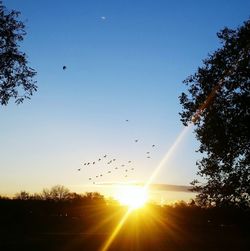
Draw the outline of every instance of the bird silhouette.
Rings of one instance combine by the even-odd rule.
[[[147,158],[152,158],[149,156],[147,156]]]
[[[106,155],[102,156],[105,158],[108,156]]]
[[[155,145],[152,145],[152,147],[155,147]]]
[[[108,173],[111,173],[111,171],[108,171]]]
[[[150,152],[147,152],[147,154],[150,154]]]
[[[134,170],[134,168],[131,168],[131,170]]]
[[[96,162],[93,162],[93,166],[95,163]]]
[[[87,163],[84,163],[85,166]]]
[[[67,67],[65,66],[63,66],[63,70],[66,70]]]
[[[118,169],[118,167],[115,167],[115,169]]]
[[[89,178],[89,180],[92,180],[92,178]]]
[[[81,171],[80,167],[79,169],[76,170]]]
[[[131,163],[131,161],[128,161],[128,163]]]
[[[126,123],[127,122],[130,120],[126,119]]]
[[[101,161],[100,157],[98,160],[99,161]]]
[[[127,168],[125,171],[126,172],[128,172]]]
[[[113,159],[113,161],[116,161],[116,159]]]
[[[122,164],[121,167],[124,167],[126,165]]]
[[[138,141],[138,139],[136,139],[135,142],[136,144]]]

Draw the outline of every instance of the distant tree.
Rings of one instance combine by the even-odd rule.
[[[48,200],[52,199],[50,191],[48,188],[44,188],[42,191],[41,196],[44,200]]]
[[[101,194],[97,192],[87,192],[85,197],[90,200],[104,200],[104,196]]]
[[[242,26],[235,30],[225,28],[217,34],[223,46],[203,61],[203,66],[199,68],[195,74],[187,78],[184,82],[188,87],[187,93],[182,93],[180,99],[183,109],[181,113],[181,120],[185,126],[193,122],[195,126],[196,137],[200,142],[200,146],[198,150],[204,156],[201,160],[197,162],[198,168],[198,175],[204,178],[202,183],[195,180],[190,184],[194,184],[194,191],[198,192],[197,201],[202,205],[208,206],[213,205],[220,206],[225,205],[250,206],[250,110],[250,20],[247,20]]]
[[[55,186],[54,186],[50,189],[43,189],[42,196],[45,200],[55,200],[57,201],[66,200],[70,198],[71,194],[69,189],[61,185],[57,185]]]
[[[74,201],[81,201],[83,197],[83,196],[74,192],[71,192],[68,197],[69,200]]]
[[[27,98],[29,99],[32,94],[37,90],[36,81],[32,80],[36,73],[34,70],[27,65],[27,55],[19,50],[19,43],[23,40],[26,33],[24,29],[25,27],[24,23],[18,19],[20,12],[13,10],[7,11],[1,0],[0,3],[0,105],[7,105],[10,99],[10,98],[14,98],[17,104],[21,103]]]
[[[3,200],[10,200],[10,198],[6,196],[1,196],[0,194],[0,201]]]
[[[14,198],[14,199],[25,200],[29,200],[30,198],[30,194],[29,193],[25,191],[21,191],[21,192],[16,194]]]
[[[30,199],[33,200],[42,200],[43,198],[42,194],[38,193],[33,193],[35,194],[30,195]]]

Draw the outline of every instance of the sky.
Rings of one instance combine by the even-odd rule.
[[[186,89],[182,81],[196,71],[206,57],[221,46],[216,33],[224,27],[236,28],[249,18],[250,1],[239,0],[235,1],[131,1],[108,0],[96,1],[58,1],[7,0],[3,4],[9,9],[15,9],[21,12],[20,20],[25,21],[27,34],[20,49],[27,54],[29,65],[37,71],[36,79],[38,90],[31,99],[18,106],[11,102],[6,106],[0,107],[0,195],[12,195],[20,191],[39,192],[44,188],[61,184],[77,192],[93,191],[108,192],[108,183],[137,182],[146,182],[183,130],[179,114],[181,110],[178,97]],[[195,163],[202,156],[195,151],[199,145],[193,132],[194,128],[190,127],[175,148],[154,179],[152,183],[179,185],[188,185],[196,176],[197,168]],[[86,167],[82,163],[98,161],[99,158],[103,159],[97,164]],[[92,184],[94,177],[100,174],[104,175],[95,179],[99,186]],[[115,158],[116,162],[108,166],[106,162]],[[124,177],[126,168],[135,168],[128,171],[128,177]],[[147,150],[151,158],[147,158]],[[113,170],[109,175],[107,170]],[[65,64],[66,70],[62,69]]]

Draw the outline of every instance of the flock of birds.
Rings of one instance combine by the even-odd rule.
[[[132,166],[133,162],[132,160],[128,160],[125,162],[119,163],[116,158],[112,158],[106,154],[102,156],[96,159],[97,160],[87,161],[82,163],[82,167],[77,169],[77,171],[81,172],[82,168],[86,168],[92,166],[98,166],[98,164],[100,164],[107,167],[105,172],[101,172],[98,174],[94,176],[88,178],[88,180],[94,184],[96,184],[97,179],[99,179],[106,175],[108,175],[115,171],[120,170],[121,171],[124,178],[127,178],[131,172],[135,171],[135,168]],[[145,152],[145,156],[148,160],[149,159],[151,158],[150,151],[146,151],[148,152]],[[140,139],[134,139],[134,143],[138,143]],[[151,147],[153,148],[155,147],[154,143]],[[127,123],[130,120],[126,120]]]
[[[123,171],[123,175],[126,179],[129,175],[129,173],[134,171],[135,169],[132,165],[132,161],[130,160],[126,161],[126,163],[118,164],[118,162],[116,158],[115,158],[110,157],[106,154],[102,156],[93,161],[89,161],[82,163],[82,167],[77,169],[77,171],[81,172],[82,168],[86,168],[92,166],[98,166],[99,163],[103,166],[107,165],[108,169],[106,172],[102,172],[92,177],[89,177],[88,180],[92,182],[94,184],[96,184],[96,180],[101,178],[106,175],[108,175],[115,171],[119,170]],[[151,158],[150,153],[152,152],[148,151],[146,153],[146,158],[149,159]],[[134,143],[138,143],[140,139],[134,139]],[[64,72],[67,68],[64,64],[63,68]],[[153,148],[155,147],[154,143],[151,147]],[[124,121],[129,122],[128,118]]]

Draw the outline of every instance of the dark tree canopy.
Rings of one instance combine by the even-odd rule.
[[[200,142],[199,152],[203,153],[203,158],[197,162],[198,172],[205,182],[193,181],[194,190],[198,192],[197,200],[200,204],[208,206],[211,205],[221,206],[223,205],[250,206],[250,129],[249,131],[250,119],[250,20],[247,20],[242,26],[235,30],[225,28],[217,34],[223,46],[203,61],[203,66],[199,68],[195,74],[187,78],[184,82],[188,87],[187,92],[180,95],[180,102],[183,108],[181,114],[181,120],[185,126],[190,123],[194,123],[196,137]]]
[[[34,70],[27,65],[27,57],[25,53],[19,51],[19,42],[21,42],[26,34],[25,29],[24,31],[25,25],[18,18],[21,13],[13,10],[8,12],[0,0],[0,105],[7,105],[10,99],[14,98],[16,103],[18,104],[23,102],[25,98],[29,98],[37,89],[36,83],[32,78],[37,74]]]

